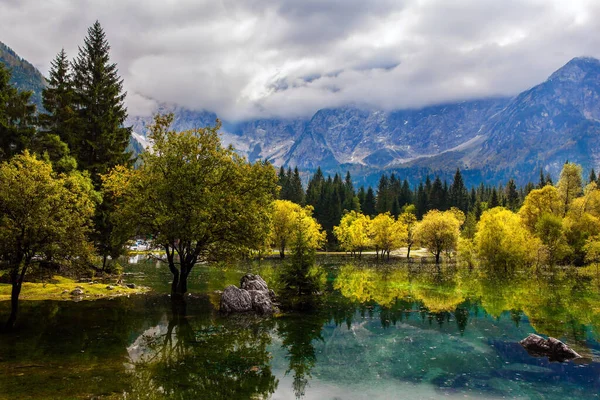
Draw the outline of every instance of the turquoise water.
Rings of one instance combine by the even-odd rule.
[[[271,319],[247,315],[223,317],[217,311],[220,290],[249,271],[260,272],[271,286],[278,288],[278,262],[249,263],[232,266],[198,266],[190,284],[185,310],[173,310],[168,293],[169,274],[165,266],[143,261],[128,266],[126,280],[154,287],[153,293],[127,298],[78,302],[23,302],[18,331],[12,336],[0,336],[0,399],[236,399],[259,398],[284,399],[357,399],[512,398],[533,399],[598,398],[600,390],[600,287],[596,277],[571,271],[552,271],[533,277],[524,273],[509,277],[485,276],[477,272],[427,266],[355,265],[342,258],[320,259],[327,278],[322,295],[309,311],[289,313]],[[582,363],[550,363],[547,359],[530,357],[517,342],[533,332],[561,338],[586,358]],[[0,316],[7,315],[8,303],[0,303]]]

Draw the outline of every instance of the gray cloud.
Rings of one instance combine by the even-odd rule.
[[[188,108],[211,110],[228,119],[307,116],[320,108],[353,105],[388,109],[411,107],[479,97],[515,94],[542,81],[571,58],[582,55],[600,57],[600,6],[595,0],[425,0],[417,1],[369,0],[243,0],[200,1],[68,0],[0,0],[0,39],[46,73],[52,58],[63,47],[74,57],[88,27],[97,19],[103,24],[112,47],[112,56],[125,80],[130,114],[152,113],[156,101],[173,102]]]

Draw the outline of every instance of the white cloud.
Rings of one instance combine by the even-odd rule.
[[[572,57],[583,55],[600,57],[600,27],[593,22],[600,19],[600,5],[591,0],[459,0],[450,2],[445,0],[395,1],[391,0],[281,0],[209,1],[187,0],[136,1],[132,0],[47,0],[0,0],[0,39],[45,72],[55,54],[63,47],[74,57],[89,26],[97,19],[102,23],[112,47],[112,59],[117,62],[127,90],[130,114],[150,113],[153,98],[163,102],[174,102],[191,109],[207,109],[229,119],[258,117],[310,115],[320,108],[352,104],[381,108],[403,108],[478,97],[515,94],[543,80]]]

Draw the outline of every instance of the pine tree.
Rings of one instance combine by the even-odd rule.
[[[18,154],[30,146],[35,135],[35,117],[36,107],[29,102],[32,92],[26,91],[20,92],[9,82],[10,78],[10,71],[5,67],[3,63],[0,63],[0,161],[5,161]]]
[[[389,180],[387,176],[383,174],[380,179],[378,186],[376,204],[376,213],[380,214],[391,211],[392,204],[392,200],[390,195],[389,186]]]
[[[361,207],[363,211],[364,215],[371,216],[377,215],[376,214],[376,200],[375,195],[373,189],[369,185],[369,187],[366,193],[364,205],[363,203],[361,203]]]
[[[74,93],[69,61],[63,48],[51,63],[51,68],[49,72],[48,86],[42,92],[43,107],[47,111],[39,116],[41,131],[40,147],[48,153],[50,160],[64,169],[70,167],[75,167],[74,163],[66,159],[69,155],[69,148],[75,145],[74,130],[76,115],[73,106],[73,97]]]
[[[304,191],[301,180],[298,168],[296,166],[293,173],[290,179],[290,200],[297,204],[304,205]]]
[[[538,189],[540,189],[546,186],[547,183],[543,172],[543,169],[540,168],[540,176],[539,178]]]
[[[590,172],[589,178],[589,182],[587,183],[596,183],[597,179],[598,179],[595,172],[594,168],[592,168]]]
[[[507,184],[505,190],[505,195],[507,206],[510,210],[515,211],[518,209],[520,200],[519,193],[517,192],[517,188],[515,183],[513,179],[510,179]]]
[[[71,152],[76,159],[80,169],[89,171],[96,190],[101,188],[101,175],[106,173],[116,166],[132,163],[131,154],[126,151],[131,134],[131,127],[123,127],[127,114],[124,101],[126,95],[123,91],[123,80],[119,77],[116,64],[110,62],[109,52],[110,48],[101,24],[97,21],[87,30],[88,34],[73,64],[73,102],[76,120],[71,141]],[[96,211],[95,222],[95,232],[92,238],[99,253],[103,258],[103,271],[107,266],[107,260],[109,255],[113,260],[124,251],[125,238],[117,240],[113,235],[113,225],[110,216],[115,207],[105,198]]]
[[[130,163],[131,155],[126,152],[131,133],[131,127],[123,127],[127,114],[124,101],[126,95],[123,91],[123,82],[118,74],[117,65],[110,62],[109,51],[110,47],[100,23],[96,21],[93,26],[88,29],[88,35],[84,40],[84,46],[79,48],[79,53],[73,64],[74,107],[77,114],[77,125],[73,135],[71,152],[75,155],[80,168],[89,171],[97,189],[100,185],[100,175],[107,173],[113,166]]]
[[[464,184],[460,170],[457,168],[452,184],[450,187],[450,207],[456,207],[466,213],[468,210],[469,197],[468,192]]]
[[[495,187],[492,190],[492,192],[488,206],[488,209],[495,208],[493,207],[497,207],[500,205],[500,201],[497,190]]]

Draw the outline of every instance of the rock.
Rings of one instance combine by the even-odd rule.
[[[79,287],[77,287],[71,292],[71,296],[82,296],[84,293],[83,289]]]
[[[229,285],[223,292],[221,297],[220,308],[221,311],[226,313],[235,312],[246,312],[252,310],[252,299],[250,295],[247,290],[240,289],[233,285]]]
[[[110,290],[114,290],[114,287],[110,285],[109,285],[105,287],[107,288],[105,289]]]
[[[136,287],[136,285],[132,283],[128,283],[127,285],[126,283],[126,287],[128,287],[130,289],[135,289]]]
[[[232,285],[226,288],[222,293],[220,307],[221,311],[225,313],[236,312],[244,312],[253,311],[259,314],[271,314],[278,311],[275,301],[275,293],[269,289],[265,281],[259,275],[247,274],[241,280],[239,289]]]
[[[263,291],[268,292],[268,287],[266,282],[258,275],[248,274],[242,277],[240,284],[241,289]]]
[[[535,357],[548,357],[550,361],[554,361],[563,362],[569,360],[581,358],[580,355],[568,346],[559,340],[551,337],[546,340],[539,335],[531,334],[526,338],[519,342],[527,351],[531,355]]]

